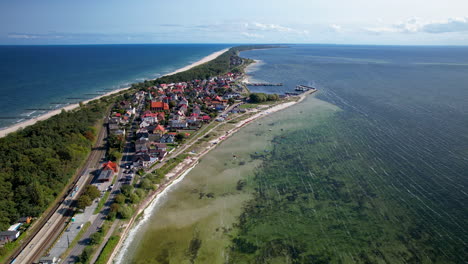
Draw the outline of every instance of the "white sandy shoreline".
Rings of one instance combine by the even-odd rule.
[[[21,122],[0,130],[0,138],[5,136],[20,129],[34,124],[38,122],[38,121],[42,121],[47,119],[58,114],[63,110],[69,111],[77,108],[80,105],[77,103],[75,104],[71,104],[61,108],[50,111],[44,114],[34,118]],[[228,48],[215,52],[205,57],[198,61],[172,72],[162,76],[172,75],[180,72],[185,71],[202,64],[210,61],[216,58],[228,50],[230,49]],[[93,98],[82,102],[86,104],[94,100],[99,99],[103,97],[118,93],[125,90],[129,89],[131,87],[124,87],[126,88],[121,88]]]

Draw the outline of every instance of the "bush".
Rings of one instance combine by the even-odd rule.
[[[279,96],[276,94],[268,94],[268,95],[264,93],[253,93],[251,94],[250,95],[250,101],[253,103],[260,103],[268,101],[275,101],[279,100]]]
[[[124,204],[126,199],[126,196],[122,194],[118,194],[117,196],[116,194],[115,201],[116,203],[120,204]]]
[[[84,194],[86,195],[92,200],[96,199],[96,198],[100,197],[101,194],[98,188],[94,185],[88,185],[85,187]]]
[[[132,208],[127,205],[122,205],[124,206],[121,206],[117,214],[119,218],[123,219],[127,219],[131,217],[132,216],[133,212]]]
[[[83,210],[88,206],[92,204],[92,201],[88,195],[84,194],[78,198],[76,207],[79,209]]]

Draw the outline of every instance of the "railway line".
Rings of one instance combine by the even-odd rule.
[[[67,192],[63,196],[61,200],[57,203],[41,221],[36,229],[35,233],[31,235],[23,242],[21,247],[10,258],[6,263],[29,263],[37,263],[38,260],[53,242],[66,226],[66,223],[73,215],[74,210],[72,206],[75,200],[83,190],[84,188],[92,179],[88,176],[89,168],[96,167],[105,153],[105,149],[104,140],[107,135],[107,130],[104,126],[100,132],[97,140],[85,163],[76,175]]]

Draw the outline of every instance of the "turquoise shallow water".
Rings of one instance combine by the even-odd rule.
[[[227,46],[216,44],[197,45],[189,44],[167,44],[165,45],[106,45],[30,46],[0,46],[0,128],[5,127],[27,117],[33,117],[42,113],[47,109],[54,109],[68,103],[74,103],[94,97],[100,93],[129,86],[131,83],[157,77],[183,67]]]

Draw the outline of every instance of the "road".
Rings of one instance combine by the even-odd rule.
[[[110,207],[114,200],[116,195],[120,193],[120,189],[123,183],[120,180],[124,178],[124,172],[126,163],[130,162],[134,154],[134,150],[131,141],[133,131],[136,131],[137,126],[135,121],[132,121],[132,126],[129,132],[128,131],[124,149],[124,153],[121,160],[119,164],[119,168],[118,172],[116,176],[117,178],[109,196],[107,201],[106,201],[102,210],[100,211],[95,219],[74,248],[68,254],[61,263],[73,263],[77,262],[78,257],[81,255],[85,247],[90,243],[90,239],[91,235],[99,230],[105,221],[107,216],[110,211]],[[141,105],[142,107],[141,100],[137,111],[141,111]]]
[[[105,149],[104,140],[107,134],[107,130],[103,128],[99,133],[97,141],[93,148],[84,165],[79,172],[79,176],[75,182],[76,185],[71,185],[77,187],[77,193],[72,197],[68,195],[48,214],[40,224],[40,227],[36,233],[32,235],[30,239],[24,242],[24,245],[14,259],[8,262],[12,263],[32,263],[37,261],[54,240],[58,236],[65,226],[66,222],[72,215],[74,208],[70,206],[83,190],[84,186],[88,184],[90,180],[87,171],[99,164],[105,153]]]
[[[103,208],[99,213],[95,220],[83,235],[78,243],[64,259],[61,263],[69,264],[77,262],[78,258],[82,253],[84,249],[90,242],[90,236],[94,233],[98,231],[106,219],[106,217],[110,210],[110,206],[113,202],[117,194],[119,194],[122,183],[120,179],[124,178],[123,172],[127,163],[132,160],[132,156],[134,155],[134,150],[131,141],[132,133],[137,130],[136,122],[133,120],[131,130],[127,133],[126,144],[124,150],[124,154],[120,163],[119,164],[120,169],[117,175],[117,179],[114,185],[110,195]],[[169,157],[174,158],[193,145],[198,140],[193,140],[189,143],[186,143]],[[221,116],[226,114],[241,103],[237,103],[227,108],[217,116]],[[168,158],[166,159],[152,168],[149,172],[151,172],[160,167],[163,166]],[[204,133],[204,135],[209,133],[224,122],[221,122],[207,132]],[[142,104],[140,101],[140,106],[137,113],[141,111]],[[203,129],[199,134],[204,131]]]

